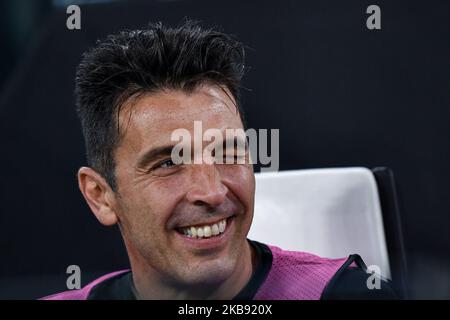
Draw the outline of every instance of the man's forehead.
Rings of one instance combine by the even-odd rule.
[[[201,121],[203,125],[203,130],[211,128],[223,129],[228,128],[241,128],[242,124],[234,101],[230,99],[231,94],[227,94],[217,86],[206,86],[189,93],[177,90],[168,90],[157,93],[144,95],[136,99],[132,104],[126,105],[121,113],[120,118],[121,129],[123,136],[123,142],[132,144],[137,143],[139,144],[150,139],[156,142],[161,141],[169,142],[172,131],[182,128],[193,130],[194,126],[194,121]]]

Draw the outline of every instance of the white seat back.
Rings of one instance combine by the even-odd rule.
[[[375,265],[380,267],[381,274],[387,278],[391,278],[387,248],[385,239],[382,215],[376,182],[371,171],[367,168],[353,167],[348,168],[314,169],[259,173],[255,174],[256,178],[256,187],[254,219],[249,235],[250,239],[278,246],[287,250],[306,251],[323,257],[336,258],[345,257],[353,253],[359,253],[368,266]]]

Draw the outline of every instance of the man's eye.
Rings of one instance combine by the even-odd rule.
[[[158,168],[169,168],[175,166],[174,162],[170,159],[166,160],[160,163],[156,166],[156,170]]]

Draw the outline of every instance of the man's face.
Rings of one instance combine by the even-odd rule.
[[[204,131],[211,128],[220,129],[225,137],[225,129],[243,129],[243,125],[233,102],[226,93],[217,86],[204,85],[189,93],[173,90],[142,96],[122,109],[119,122],[124,136],[115,154],[118,203],[116,210],[129,254],[138,258],[149,268],[174,283],[189,285],[214,283],[224,281],[239,267],[239,259],[246,245],[246,238],[252,221],[255,185],[253,169],[247,160],[245,164],[184,164],[174,165],[171,161],[171,148],[179,142],[171,140],[171,134],[175,129],[186,128],[194,138],[194,121],[201,121]],[[208,226],[215,235],[208,237]],[[191,231],[191,235],[186,235],[187,230]],[[231,152],[225,148],[224,154]],[[197,237],[193,236],[192,232],[197,233]],[[203,147],[210,143],[204,142]]]

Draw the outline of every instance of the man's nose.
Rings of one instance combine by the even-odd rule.
[[[218,206],[224,202],[228,191],[227,187],[222,183],[220,175],[214,164],[193,164],[191,167],[191,186],[187,195],[187,200],[191,203],[195,205],[215,207]]]

